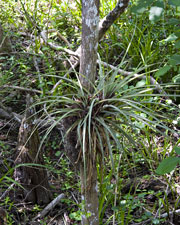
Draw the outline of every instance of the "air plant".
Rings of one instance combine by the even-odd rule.
[[[100,63],[99,68],[99,78],[93,86],[93,92],[88,92],[81,84],[77,74],[77,79],[62,78],[64,81],[64,95],[47,96],[40,104],[46,104],[46,116],[44,120],[53,119],[54,123],[49,127],[43,139],[44,141],[47,136],[56,125],[61,124],[63,128],[64,133],[63,137],[65,149],[71,160],[77,168],[83,168],[83,176],[81,170],[81,180],[82,190],[86,190],[86,195],[92,187],[93,183],[97,182],[97,162],[103,169],[107,158],[110,158],[111,164],[114,172],[113,148],[122,153],[123,149],[121,144],[122,138],[126,138],[130,143],[136,146],[134,138],[133,130],[137,128],[137,121],[149,127],[152,131],[164,134],[166,130],[172,130],[162,121],[167,120],[168,107],[163,99],[163,94],[159,94],[155,93],[156,86],[148,84],[132,86],[131,84],[136,82],[137,77],[133,73],[128,76],[124,77],[118,72],[119,70],[105,74]],[[84,194],[81,198],[84,199]]]
[[[162,132],[171,129],[162,122],[167,118],[162,109],[168,107],[163,100],[153,101],[153,97],[157,97],[162,98],[161,94],[154,93],[155,86],[151,85],[136,86],[130,86],[131,83],[137,80],[133,73],[125,78],[118,73],[118,70],[110,74],[111,73],[104,74],[101,64],[100,63],[99,74],[100,74],[99,78],[93,86],[94,90],[93,93],[89,93],[86,89],[83,88],[77,76],[77,80],[63,78],[65,87],[69,90],[66,94],[59,96],[48,96],[46,100],[42,101],[48,105],[49,113],[45,119],[52,117],[56,119],[53,125],[47,130],[47,134],[59,123],[63,121],[67,118],[71,118],[73,122],[69,127],[65,134],[64,138],[72,131],[76,133],[76,144],[75,149],[79,149],[77,157],[74,162],[78,163],[79,160],[83,160],[87,162],[89,166],[96,161],[97,155],[101,155],[102,162],[104,162],[105,157],[110,156],[113,167],[112,141],[115,144],[117,149],[121,149],[121,142],[117,134],[119,134],[128,139],[130,143],[135,144],[133,137],[133,133],[128,133],[127,128],[135,129],[137,124],[132,121],[138,121],[146,125],[156,132],[164,133]],[[123,88],[128,86],[131,88]],[[146,113],[146,117],[142,116]]]

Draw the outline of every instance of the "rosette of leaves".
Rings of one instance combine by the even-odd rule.
[[[118,72],[118,70],[114,72],[104,73],[103,68],[99,64],[99,76],[94,85],[92,84],[93,90],[91,93],[81,85],[78,74],[76,74],[77,80],[73,79],[63,78],[63,84],[60,91],[64,95],[57,95],[57,90],[55,95],[48,96],[39,104],[44,104],[46,115],[43,119],[48,122],[49,120],[54,121],[47,131],[42,141],[43,142],[54,127],[61,124],[63,136],[64,149],[70,160],[80,170],[81,186],[81,196],[83,205],[82,214],[82,218],[93,219],[95,215],[99,216],[98,201],[97,164],[101,166],[101,171],[106,168],[105,165],[109,158],[115,174],[115,167],[113,157],[113,150],[123,153],[122,141],[125,139],[132,144],[136,145],[134,138],[134,129],[144,129],[138,126],[140,123],[150,128],[149,130],[163,134],[167,130],[171,130],[162,121],[169,119],[169,106],[165,104],[161,94],[154,93],[155,86],[147,85],[143,82],[138,85],[133,85],[139,77],[132,74],[126,77],[121,76]]]
[[[99,74],[99,78],[93,86],[94,92],[90,93],[82,87],[77,75],[77,80],[64,78],[64,95],[49,96],[44,102],[47,106],[48,114],[45,120],[50,117],[55,119],[54,124],[48,129],[44,139],[58,123],[63,122],[67,119],[69,125],[64,138],[65,140],[69,133],[71,138],[74,138],[73,142],[75,154],[75,158],[73,161],[77,164],[83,161],[88,172],[89,181],[92,175],[91,170],[93,164],[96,163],[98,154],[103,165],[106,157],[110,157],[112,165],[114,167],[113,158],[113,146],[120,151],[122,150],[121,143],[121,139],[119,136],[127,138],[130,143],[135,144],[133,136],[133,131],[136,127],[135,121],[140,122],[149,127],[156,132],[162,133],[166,130],[171,130],[162,122],[169,117],[167,113],[167,105],[160,100],[161,95],[159,94],[153,93],[155,87],[151,85],[139,85],[131,86],[131,83],[135,83],[137,78],[133,74],[123,78],[118,72],[118,70],[112,73],[104,74],[103,70],[100,65]],[[165,116],[160,109],[162,109],[166,108]],[[159,97],[159,100],[153,101],[154,97]]]

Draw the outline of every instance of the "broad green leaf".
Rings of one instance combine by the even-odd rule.
[[[152,219],[152,223],[156,225],[156,224],[160,224],[160,220],[158,219]]]
[[[149,15],[149,19],[152,21],[158,20],[162,14],[163,10],[163,8],[155,6],[154,6],[150,8]]]
[[[167,2],[171,5],[176,6],[180,6],[180,0],[170,0]]]
[[[147,8],[149,6],[153,3],[153,0],[145,0],[143,1],[139,0],[136,5],[132,6],[131,11],[132,13],[139,14],[143,13]]]
[[[175,18],[172,18],[168,20],[167,23],[168,24],[172,25],[176,25],[179,24],[180,20]]]
[[[177,30],[175,33],[175,34],[179,39],[180,37],[180,32]],[[180,21],[179,19],[177,25],[178,23],[179,25]]]
[[[180,159],[176,157],[169,157],[165,159],[161,162],[156,170],[156,173],[160,175],[165,175],[163,174],[169,173],[173,170],[174,170],[178,163],[179,163]]]
[[[133,6],[131,9],[131,12],[137,14],[141,14],[145,12],[146,8],[146,7],[138,5],[137,6]]]
[[[167,65],[163,67],[162,67],[155,73],[155,77],[160,77],[167,73],[171,68],[171,66]]]
[[[171,57],[168,62],[170,64],[173,66],[175,66],[180,64],[180,55],[175,55],[171,56]]]
[[[175,152],[179,155],[180,155],[180,147],[176,146],[177,147],[174,147]]]
[[[179,49],[180,47],[180,41],[177,41],[175,44],[175,48]]]
[[[162,41],[169,42],[174,41],[178,38],[174,33],[170,35],[165,39]]]

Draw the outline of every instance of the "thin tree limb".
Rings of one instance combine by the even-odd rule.
[[[111,65],[105,62],[97,60],[97,63],[101,64],[105,67],[107,67],[112,68],[110,69],[117,71],[118,69],[118,72],[125,76],[133,75],[133,76],[138,78],[139,79],[144,79],[148,78],[144,75],[139,74],[131,72],[126,71]],[[149,76],[150,81],[151,85],[154,85],[156,90],[161,94],[162,92],[164,95],[168,95],[167,94],[155,79],[151,76]]]
[[[55,50],[59,50],[57,51],[61,50],[71,55],[75,56],[79,58],[80,56],[81,55],[68,49],[64,48],[49,41],[48,40],[47,35],[48,31],[44,30],[40,33],[40,34],[46,44],[50,47]]]
[[[65,195],[63,194],[61,194],[58,196],[51,202],[41,211],[43,212],[40,212],[34,219],[33,217],[33,221],[37,219],[38,218],[42,218],[43,217],[57,205],[61,199],[65,198]]]
[[[35,89],[31,89],[18,86],[6,85],[2,85],[1,87],[0,85],[0,89],[5,88],[10,88],[19,90],[28,92],[42,94],[42,91],[37,90]]]
[[[118,0],[118,1],[114,9],[108,13],[108,15],[103,18],[100,22],[99,25],[98,34],[99,32],[98,40],[100,41],[103,37],[107,31],[110,27],[120,15],[124,12],[128,5],[129,1],[130,0]],[[79,55],[81,55],[81,46],[79,46],[75,53]],[[74,61],[73,57],[72,57],[69,59],[73,62]]]
[[[119,18],[120,16],[125,10],[128,6],[129,0],[118,0],[118,1],[114,9],[108,13],[108,15],[103,18],[100,22],[99,27],[99,40],[101,40],[104,35],[110,27],[115,21],[115,20]]]
[[[71,45],[65,37],[61,35],[57,30],[56,33],[57,31],[57,36],[62,40],[69,46],[67,47],[71,47]]]
[[[99,36],[98,38],[100,41],[106,32],[118,17],[124,12],[128,5],[129,1],[130,0],[119,0],[114,9],[108,13],[108,15],[104,17],[100,23],[98,33],[99,31]],[[76,60],[79,60],[81,53],[81,46],[79,46],[77,50],[74,52],[68,49],[67,49],[48,41],[47,38],[47,33],[50,32],[51,32],[51,30],[49,31],[43,30],[40,34],[46,44],[52,48],[52,49],[57,50],[61,50],[73,56],[75,56],[79,58]],[[74,58],[72,57],[69,59],[72,61],[74,61]]]

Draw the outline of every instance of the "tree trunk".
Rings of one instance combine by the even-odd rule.
[[[82,86],[86,88],[90,93],[93,92],[93,85],[95,84],[96,72],[97,51],[98,43],[98,38],[99,16],[99,0],[82,0],[82,39],[81,48],[80,71],[80,79]],[[86,163],[92,166],[87,165],[82,161],[80,167],[81,183],[81,187],[82,199],[84,206],[84,212],[82,216],[82,225],[99,225],[99,206],[97,184],[97,173],[96,162],[91,161],[93,157],[87,157]]]
[[[82,0],[82,37],[81,50],[80,71],[80,78],[82,85],[90,91],[90,92],[93,91],[92,87],[92,83],[94,86],[96,74],[97,49],[98,45],[98,37],[99,17],[99,0]]]
[[[93,92],[93,85],[95,84],[96,72],[97,52],[98,42],[113,23],[120,15],[125,9],[128,5],[129,0],[119,0],[117,3],[115,8],[103,19],[99,26],[99,0],[82,0],[82,41],[81,46],[77,49],[76,53],[80,56],[80,80],[82,85],[91,93]],[[78,159],[79,151],[79,147],[77,143],[77,137],[76,130],[74,130],[65,135],[64,146],[66,151],[71,161],[80,171],[81,183],[81,187],[82,201],[84,206],[82,218],[82,225],[99,225],[99,213],[98,196],[97,173],[96,162],[92,162],[90,167],[86,166],[82,161]],[[77,118],[68,118],[63,121],[63,130],[64,134],[65,134]],[[71,57],[72,63],[73,65],[73,57]],[[90,160],[87,156],[86,161]],[[87,168],[90,168],[90,172]]]
[[[28,163],[35,163],[40,165],[44,165],[44,162],[42,152],[38,152],[40,143],[39,138],[37,127],[33,124],[34,119],[34,115],[35,111],[32,108],[32,99],[28,94],[27,99],[27,106],[26,110],[25,117],[22,121],[19,131],[18,142],[17,154],[16,165]],[[48,181],[47,172],[44,167],[26,165],[25,166],[17,167],[14,174],[15,180],[19,182],[24,188],[23,195],[26,201],[39,204],[47,204],[51,199],[51,194]]]
[[[100,41],[103,37],[107,31],[111,26],[120,16],[125,10],[128,6],[129,0],[118,0],[118,1],[114,9],[107,14],[107,16],[106,16],[100,21],[98,29],[99,34],[98,35],[98,41]],[[70,59],[71,64],[74,65],[77,63],[77,58],[76,58],[73,56],[71,56]],[[81,46],[79,46],[75,53],[79,55],[81,55]],[[63,64],[66,66],[64,67],[70,67],[71,65],[67,62]]]
[[[83,206],[82,225],[98,225],[99,223],[99,206],[98,191],[97,174],[97,170],[96,163],[93,165],[91,173],[92,173],[92,175],[89,181],[87,173],[89,172],[88,170],[85,177],[84,167],[84,163],[81,163],[80,169],[81,185],[81,197],[83,205]]]

